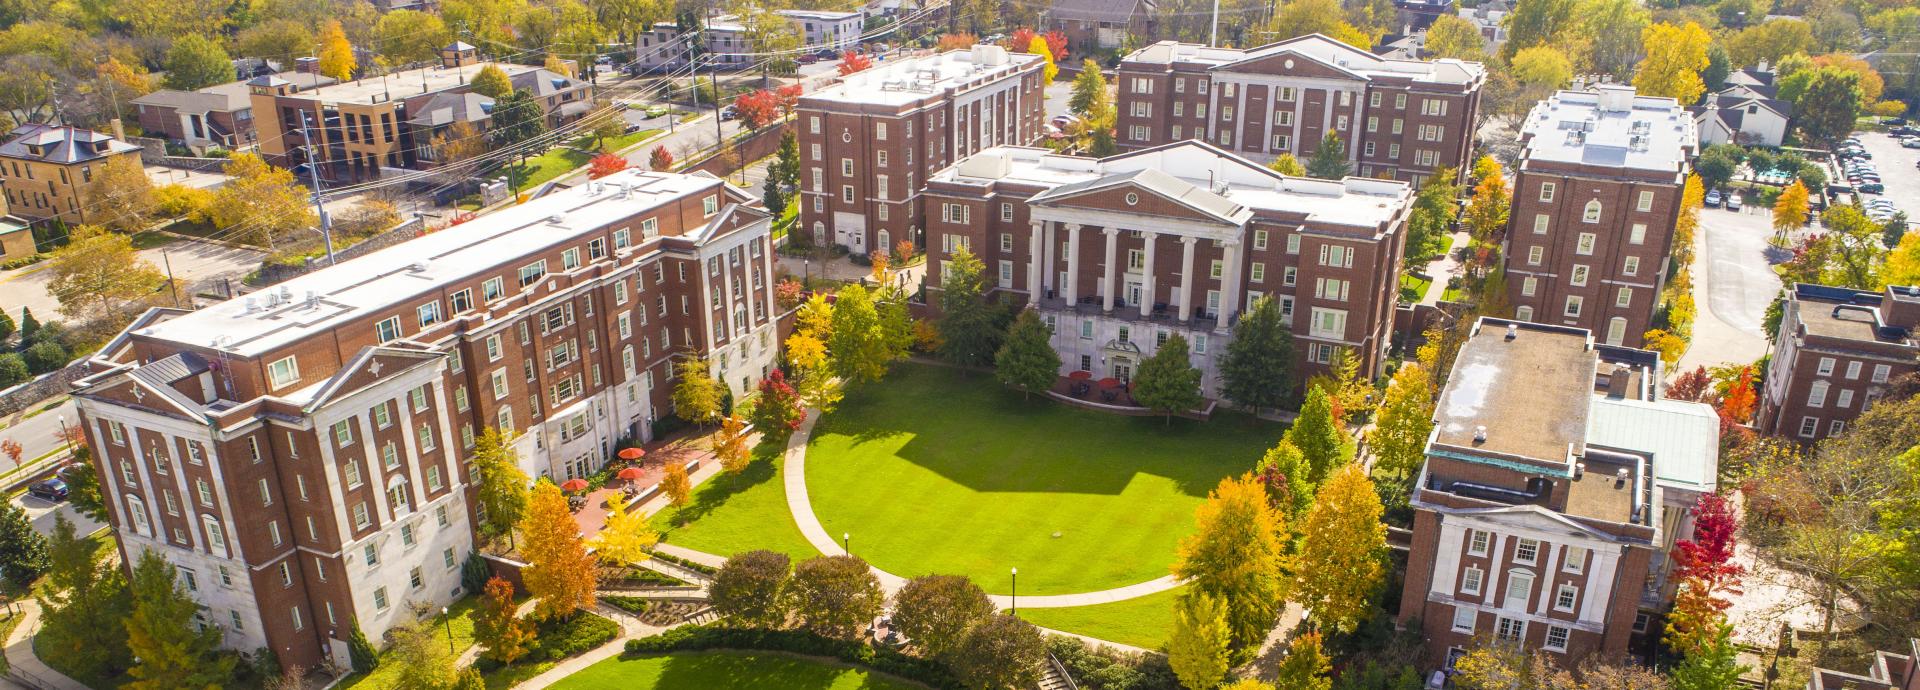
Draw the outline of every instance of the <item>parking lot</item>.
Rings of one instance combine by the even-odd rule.
[[[1862,194],[1863,202],[1879,198],[1891,201],[1896,209],[1906,212],[1910,218],[1920,218],[1920,170],[1916,170],[1916,161],[1920,161],[1920,149],[1902,148],[1894,137],[1886,133],[1870,132],[1859,135],[1864,149],[1872,156],[1870,160],[1878,170],[1885,188],[1880,194]]]

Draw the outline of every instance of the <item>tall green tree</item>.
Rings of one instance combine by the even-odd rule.
[[[1285,517],[1269,501],[1267,490],[1251,474],[1223,479],[1196,512],[1196,530],[1181,542],[1173,574],[1190,581],[1191,589],[1223,602],[1236,660],[1242,660],[1264,640],[1276,621],[1289,584],[1285,574]]]
[[[1310,157],[1306,165],[1308,176],[1323,179],[1338,179],[1350,174],[1351,168],[1346,157],[1346,145],[1334,132],[1328,132]]]
[[[1189,410],[1199,406],[1204,400],[1200,386],[1203,373],[1192,365],[1188,343],[1183,335],[1174,333],[1158,346],[1154,354],[1142,362],[1133,381],[1132,397],[1140,404],[1163,414],[1169,424],[1173,413]]]
[[[1262,295],[1233,327],[1233,338],[1227,345],[1226,355],[1220,365],[1223,397],[1258,414],[1264,409],[1280,407],[1292,391],[1294,352],[1290,324],[1285,322],[1277,303],[1271,296]]]
[[[1085,117],[1104,106],[1110,107],[1112,96],[1108,91],[1105,78],[1098,62],[1089,58],[1084,60],[1080,74],[1073,80],[1068,106],[1068,112]]]
[[[1226,620],[1226,611],[1220,602],[1200,591],[1188,591],[1176,600],[1173,626],[1168,643],[1168,662],[1181,684],[1188,688],[1216,688],[1226,676],[1229,666],[1231,641]]]
[[[985,591],[965,577],[950,575],[926,575],[909,580],[896,594],[894,599],[893,620],[930,658],[945,659],[964,644],[969,630],[996,615],[995,608]]]
[[[138,662],[127,671],[134,680],[123,687],[135,690],[213,689],[222,687],[231,681],[236,658],[219,653],[223,634],[220,626],[197,627],[192,622],[200,607],[176,582],[174,567],[156,552],[148,550],[142,552],[133,569],[130,584],[132,607],[124,622],[128,635],[128,648]]]
[[[1271,503],[1283,512],[1290,521],[1298,518],[1313,504],[1314,487],[1309,481],[1310,469],[1303,453],[1284,438],[1266,453],[1256,468],[1256,474],[1266,489]]]
[[[1670,671],[1669,676],[1673,690],[1718,690],[1738,686],[1738,680],[1749,668],[1739,663],[1737,657],[1738,651],[1731,639],[1731,626],[1722,623],[1718,632],[1709,642],[1705,648],[1685,656],[1682,662]]]
[[[1374,468],[1402,479],[1411,477],[1424,461],[1425,443],[1434,425],[1432,419],[1433,409],[1431,376],[1418,363],[1407,362],[1397,370],[1384,395],[1373,429],[1368,436],[1368,447],[1374,458]]]
[[[518,89],[498,98],[490,116],[491,122],[489,133],[497,146],[506,146],[530,141],[547,132],[547,125],[544,111],[535,96],[528,90]]]
[[[1796,110],[1794,121],[1799,130],[1810,140],[1826,145],[1832,145],[1851,132],[1859,115],[1862,96],[1860,73],[1837,67],[1820,67],[1782,80],[1782,96],[1786,98],[1788,86],[1803,80],[1794,102]]]
[[[785,554],[766,550],[755,550],[737,554],[727,560],[716,575],[710,589],[710,599],[715,612],[735,625],[752,628],[778,628],[786,622],[788,610],[786,590],[791,574],[790,558]]]
[[[406,9],[395,9],[382,15],[375,28],[378,53],[391,64],[401,65],[432,60],[438,57],[440,49],[449,43],[452,36],[442,18],[437,14]]]
[[[1460,191],[1452,168],[1443,168],[1424,181],[1418,191],[1408,220],[1405,259],[1408,268],[1421,264],[1446,249],[1446,238],[1457,207],[1455,203]]]
[[[940,303],[943,314],[937,324],[941,340],[939,351],[943,359],[962,367],[975,367],[990,364],[1003,336],[997,329],[996,307],[985,299],[984,264],[963,246],[955,251],[942,269]]]
[[[1353,443],[1334,418],[1331,400],[1323,387],[1314,387],[1309,390],[1306,400],[1294,422],[1284,434],[1284,440],[1299,448],[1308,463],[1310,484],[1318,488],[1334,470],[1353,461],[1355,449]]]
[[[968,686],[977,690],[994,690],[1037,687],[1047,655],[1045,644],[1038,630],[1030,623],[1012,615],[993,615],[973,626],[962,643],[951,653],[949,666],[957,677],[964,679]]]
[[[1582,0],[1576,7],[1577,25],[1574,30],[1587,41],[1593,70],[1623,78],[1629,76],[1633,66],[1641,54],[1641,34],[1651,22],[1651,16],[1647,9],[1634,0]]]
[[[1035,310],[1025,309],[1016,318],[996,358],[996,377],[1003,384],[1019,389],[1025,394],[1049,389],[1058,378],[1061,365],[1060,357],[1050,344],[1051,332]]]
[[[1321,625],[1333,631],[1350,632],[1371,616],[1373,593],[1383,585],[1386,574],[1386,525],[1380,520],[1384,510],[1372,482],[1358,464],[1347,464],[1318,489],[1314,501],[1303,522],[1295,570],[1294,600],[1312,611]]]
[[[477,480],[477,497],[481,514],[479,533],[494,538],[506,536],[512,544],[514,528],[525,514],[529,498],[530,478],[519,468],[519,455],[515,446],[518,436],[515,432],[487,426],[476,440],[474,452],[470,457]]]
[[[831,328],[827,343],[828,349],[832,354],[830,361],[835,374],[851,385],[879,380],[884,377],[891,355],[876,307],[868,290],[861,285],[850,285],[838,291],[831,318]]]
[[[76,534],[73,524],[62,514],[56,513],[54,531],[49,543],[50,563],[46,586],[39,598],[43,610],[42,625],[35,642],[36,653],[70,672],[84,677],[109,678],[128,668],[133,663],[127,640],[127,629],[122,623],[132,605],[126,582],[118,567],[104,566],[95,559],[95,543]]]
[[[218,43],[194,33],[175,40],[167,54],[164,84],[167,88],[188,91],[233,81],[237,75],[228,55]]]
[[[11,582],[23,588],[29,585],[49,568],[50,564],[47,539],[35,530],[25,512],[19,505],[10,502],[0,506],[0,572]]]
[[[1509,39],[1502,47],[1502,58],[1509,60],[1522,49],[1555,43],[1563,33],[1576,23],[1575,10],[1577,0],[1527,0],[1515,4],[1507,19]]]
[[[880,613],[886,598],[878,580],[864,560],[851,555],[823,556],[800,562],[788,584],[789,598],[793,610],[807,630],[830,637],[851,639]]]

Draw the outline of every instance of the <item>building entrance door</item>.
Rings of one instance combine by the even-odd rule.
[[[1124,293],[1126,305],[1137,305],[1143,302],[1144,287],[1142,281],[1134,279],[1129,279],[1126,283],[1126,288]]]
[[[1115,357],[1112,362],[1110,369],[1110,376],[1121,381],[1123,383],[1130,383],[1130,379],[1134,368],[1134,364],[1133,360],[1127,358]]]

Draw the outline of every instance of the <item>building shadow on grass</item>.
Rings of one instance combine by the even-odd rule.
[[[687,504],[673,510],[667,529],[679,528],[695,522],[723,505],[734,496],[765,482],[778,480],[779,470],[775,462],[783,449],[762,443],[753,449],[753,458],[747,467],[736,473],[721,472],[695,487]]]
[[[886,381],[852,389],[834,412],[821,419],[810,442],[809,464],[835,461],[834,453],[889,453],[976,491],[1119,494],[1141,474],[1171,479],[1187,496],[1205,496],[1223,476],[1253,470],[1266,449],[1278,441],[1284,426],[1226,414],[1210,421],[1122,416],[1068,406],[1041,396],[1027,396],[999,385],[990,374],[914,364],[897,365]]]

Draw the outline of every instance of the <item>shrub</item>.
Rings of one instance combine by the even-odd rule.
[[[28,380],[32,376],[28,367],[21,356],[16,353],[0,352],[0,390]]]
[[[583,612],[572,618],[554,625],[542,625],[536,636],[534,647],[526,658],[536,661],[555,661],[586,652],[614,639],[620,632],[619,626],[608,618]]]
[[[1136,655],[1119,652],[1107,647],[1094,647],[1079,639],[1056,636],[1047,638],[1048,651],[1066,667],[1068,673],[1080,686],[1089,690],[1180,690],[1181,685],[1168,664],[1165,656],[1156,654]]]
[[[834,639],[800,630],[741,629],[707,625],[678,627],[655,636],[628,640],[624,653],[631,655],[723,649],[777,651],[807,656],[828,657],[850,664],[869,668],[941,689],[957,689],[965,686],[937,662],[910,656],[891,648],[877,648],[860,641]]]
[[[652,600],[637,597],[615,596],[602,596],[599,600],[629,613],[638,614],[645,613],[652,605]]]
[[[41,341],[26,349],[23,355],[24,361],[31,373],[36,375],[50,372],[59,369],[70,361],[70,356],[66,349],[57,342],[47,341]]]

